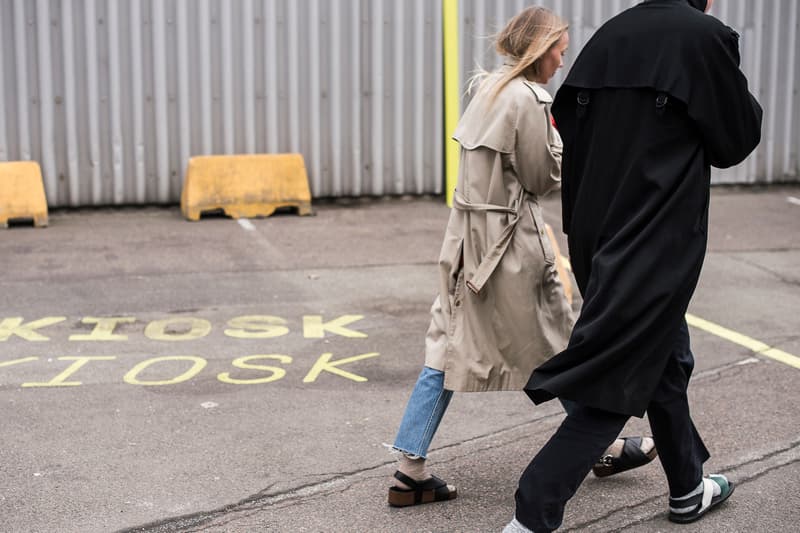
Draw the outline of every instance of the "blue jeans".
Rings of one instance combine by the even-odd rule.
[[[430,444],[452,397],[452,391],[444,390],[444,372],[427,367],[423,367],[409,399],[393,447],[407,454],[426,458]]]
[[[410,455],[426,458],[430,445],[452,397],[452,391],[444,390],[444,372],[427,367],[423,367],[410,397],[394,443],[393,448]],[[576,403],[566,400],[561,401],[568,414],[578,407]]]

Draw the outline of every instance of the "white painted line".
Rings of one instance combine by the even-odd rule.
[[[799,205],[800,207],[800,199],[792,196],[788,196],[787,199],[788,202],[795,205]]]
[[[256,229],[255,227],[249,219],[243,218],[239,218],[241,219],[237,219],[238,224],[243,228],[248,231],[253,231]]]

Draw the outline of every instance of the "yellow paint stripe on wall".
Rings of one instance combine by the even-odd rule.
[[[687,313],[686,316],[687,323],[692,326],[712,334],[749,349],[759,355],[765,356],[798,369],[800,369],[800,358],[778,349],[769,346],[762,342],[737,332]]]
[[[447,205],[451,206],[457,179],[459,162],[459,144],[451,137],[456,128],[460,113],[459,49],[458,20],[458,0],[442,0],[444,67],[443,65],[444,103],[445,188]]]

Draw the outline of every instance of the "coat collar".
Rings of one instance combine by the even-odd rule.
[[[532,81],[525,80],[524,84],[529,87],[537,98],[540,103],[552,103],[553,99],[547,90],[541,86],[537,83]]]
[[[689,5],[702,12],[705,12],[707,5],[707,0],[645,0],[645,3],[684,3]]]

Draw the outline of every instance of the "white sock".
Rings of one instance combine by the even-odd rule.
[[[700,483],[695,489],[684,495],[677,497],[671,497],[672,500],[678,501],[682,500],[686,500],[703,492],[703,484],[702,479]]]
[[[423,481],[431,477],[426,468],[426,459],[424,458],[415,456],[410,457],[404,453],[400,457],[398,468],[400,472],[417,481]],[[406,489],[410,488],[405,484],[396,479],[394,481],[395,485]]]
[[[713,488],[713,497],[716,497],[721,495],[721,487],[719,484],[715,482]]]
[[[704,488],[703,489],[704,485],[701,479],[700,484],[696,488],[685,495],[679,497],[671,498],[677,501],[684,500],[688,499],[694,496],[703,492]],[[713,496],[716,497],[721,494],[721,488],[718,483],[714,482],[713,485]]]
[[[534,533],[515,518],[510,522],[510,523],[506,525],[502,532],[503,533]]]
[[[608,447],[604,455],[610,455],[614,457],[620,457],[623,449],[624,443],[623,439],[618,438]],[[646,454],[650,452],[655,446],[654,440],[649,437],[643,437],[640,447],[641,451]]]

